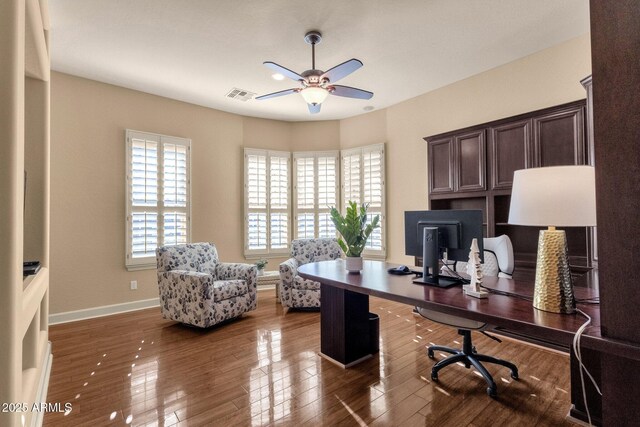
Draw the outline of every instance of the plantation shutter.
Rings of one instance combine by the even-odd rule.
[[[360,204],[361,196],[361,161],[360,150],[356,150],[356,152],[351,151],[349,154],[343,154],[342,159],[343,183],[343,211],[348,205],[349,200]]]
[[[296,223],[296,239],[315,238],[315,217],[314,213],[315,201],[315,159],[313,156],[309,157],[301,157],[306,154],[294,153],[295,168],[296,170],[295,174],[296,180],[295,184],[296,200],[295,204],[296,210],[294,216]]]
[[[164,245],[186,244],[188,240],[188,227],[187,223],[188,213],[188,202],[187,198],[188,190],[188,166],[187,161],[188,151],[188,147],[179,143],[171,138],[163,138],[163,190],[164,202],[163,221]]]
[[[368,203],[367,222],[371,222],[376,215],[383,217],[383,184],[384,180],[383,165],[383,154],[382,147],[378,146],[363,148],[362,158],[363,160],[363,202]],[[383,249],[382,234],[382,226],[373,231],[367,242],[365,249],[376,251],[380,251]]]
[[[318,194],[317,210],[318,220],[318,228],[317,237],[322,238],[329,238],[336,237],[336,230],[330,216],[330,211],[332,207],[338,208],[338,170],[337,166],[338,160],[338,156],[336,152],[333,156],[318,155],[317,160]]]
[[[266,153],[264,155],[254,154],[249,154],[246,156],[247,174],[247,205],[248,215],[246,223],[247,231],[247,249],[251,251],[267,250],[267,169],[266,164],[267,158]]]
[[[347,150],[343,150],[341,154],[342,164],[342,209],[343,215],[350,200],[359,204],[368,203],[368,222],[372,221],[373,217],[380,214],[380,228],[376,229],[369,238],[363,254],[368,257],[385,258],[385,194],[384,143],[370,146]]]
[[[255,256],[273,254],[285,254],[288,250],[290,238],[289,227],[290,192],[289,177],[290,154],[286,153],[263,150],[245,149],[245,256]]]
[[[296,238],[331,238],[336,236],[335,228],[330,219],[330,208],[338,205],[338,180],[337,176],[338,152],[295,152],[294,157],[294,215]]]
[[[287,248],[289,244],[289,234],[288,230],[289,216],[289,155],[284,156],[272,155],[270,157],[270,245],[270,249],[274,250]]]
[[[125,263],[128,269],[155,268],[155,250],[158,246],[185,243],[189,241],[190,231],[190,220],[189,216],[190,204],[190,161],[189,156],[190,140],[148,133],[126,130],[127,161],[127,191],[126,212],[127,226],[126,235],[127,247]]]

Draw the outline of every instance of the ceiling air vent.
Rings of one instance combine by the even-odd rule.
[[[237,88],[234,88],[225,95],[229,98],[234,99],[241,101],[247,101],[253,98],[256,94],[252,92],[245,90]]]

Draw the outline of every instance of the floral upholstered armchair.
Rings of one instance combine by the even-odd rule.
[[[252,264],[228,263],[220,262],[215,245],[211,243],[195,243],[161,247],[156,249],[157,271],[161,311],[164,318],[204,328],[214,325],[225,320],[237,317],[248,311],[255,310],[257,306],[257,267]]]
[[[280,284],[280,297],[282,305],[286,307],[297,308],[303,308],[320,307],[320,283],[311,280],[305,279],[297,275],[297,270],[299,266],[306,263],[339,259],[341,256],[342,252],[335,238],[322,238],[320,239],[301,239],[292,241],[291,258],[280,264],[279,270],[281,279]]]

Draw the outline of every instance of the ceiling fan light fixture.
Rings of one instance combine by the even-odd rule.
[[[312,86],[302,89],[300,92],[305,101],[309,104],[315,105],[320,104],[325,100],[329,93],[326,89],[316,86]]]

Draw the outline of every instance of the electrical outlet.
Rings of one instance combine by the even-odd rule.
[[[137,282],[138,281],[134,280],[130,282],[130,289],[133,290],[137,290]]]

